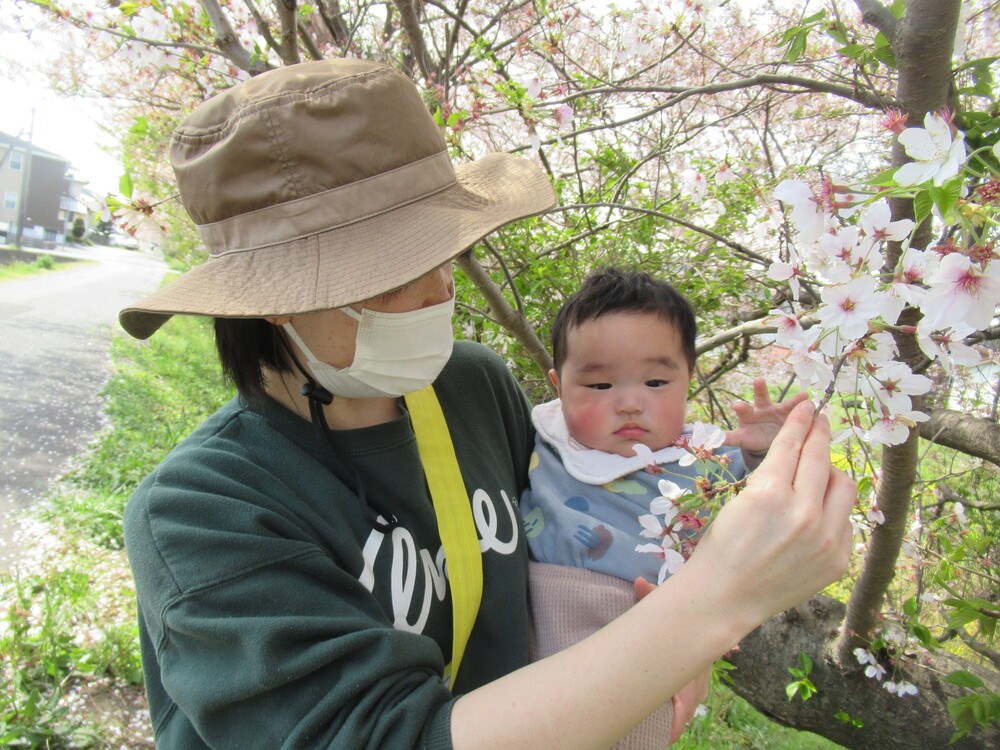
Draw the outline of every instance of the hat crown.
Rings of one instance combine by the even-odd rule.
[[[336,58],[268,71],[225,91],[202,104],[174,131],[170,154],[183,204],[196,224],[204,226],[315,196],[399,169],[447,150],[444,139],[413,83],[400,73],[374,62]],[[367,208],[345,194],[352,205],[343,208],[363,219]],[[205,238],[214,254],[225,250]]]

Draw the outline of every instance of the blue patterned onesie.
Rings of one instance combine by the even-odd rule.
[[[661,564],[656,555],[635,551],[636,546],[654,541],[640,535],[641,527],[637,517],[650,513],[650,502],[661,494],[657,486],[660,480],[667,479],[687,490],[696,478],[719,469],[713,465],[708,469],[699,461],[685,468],[676,462],[686,451],[672,446],[652,454],[665,473],[648,473],[643,460],[584,448],[567,436],[559,400],[536,406],[531,415],[537,431],[535,446],[529,470],[529,487],[522,495],[520,506],[530,555],[534,561],[586,568],[629,580],[642,576],[655,584]],[[746,472],[740,449],[723,445],[715,453],[731,457],[724,476],[730,481],[743,478]]]

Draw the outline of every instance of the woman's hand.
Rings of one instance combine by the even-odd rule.
[[[830,466],[830,427],[824,414],[814,419],[814,405],[807,402],[795,405],[774,440],[772,450],[748,480],[746,488],[723,508],[699,543],[694,554],[677,575],[697,575],[741,616],[752,614],[754,626],[774,614],[799,603],[846,572],[853,534],[848,517],[857,497],[855,484],[842,472]]]
[[[574,645],[459,697],[451,713],[452,743],[456,749],[535,747],[585,750],[610,747],[665,702],[707,671],[714,661],[767,618],[806,599],[845,573],[851,547],[850,511],[856,499],[856,488],[846,476],[830,467],[830,429],[825,416],[813,419],[814,406],[808,403],[796,405],[775,439],[771,451],[743,491],[724,506],[688,561],[677,572],[613,622]]]

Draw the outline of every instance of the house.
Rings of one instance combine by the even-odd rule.
[[[74,221],[79,217],[87,221],[88,213],[83,197],[85,182],[76,178],[68,160],[20,138],[0,132],[0,228],[0,239],[11,243],[15,241],[19,221],[23,216],[24,229],[22,235],[23,245],[38,247],[63,243],[72,232]],[[21,195],[25,190],[28,199],[22,203]]]

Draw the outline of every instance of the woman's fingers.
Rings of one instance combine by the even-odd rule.
[[[826,523],[835,528],[834,549],[838,551],[841,557],[838,565],[839,569],[838,577],[846,571],[853,546],[853,528],[850,522],[850,515],[857,502],[857,484],[845,473],[833,467],[824,500],[824,512]]]
[[[789,415],[781,429],[775,437],[767,456],[752,476],[750,481],[755,484],[760,484],[765,481],[783,485],[791,485],[795,481],[800,463],[799,458],[814,425],[813,415],[815,408],[811,402],[806,401],[796,406]],[[822,430],[812,440],[812,450],[815,455],[817,441],[822,441]],[[829,467],[827,436],[827,453],[826,466]],[[826,436],[830,435],[827,427]]]

